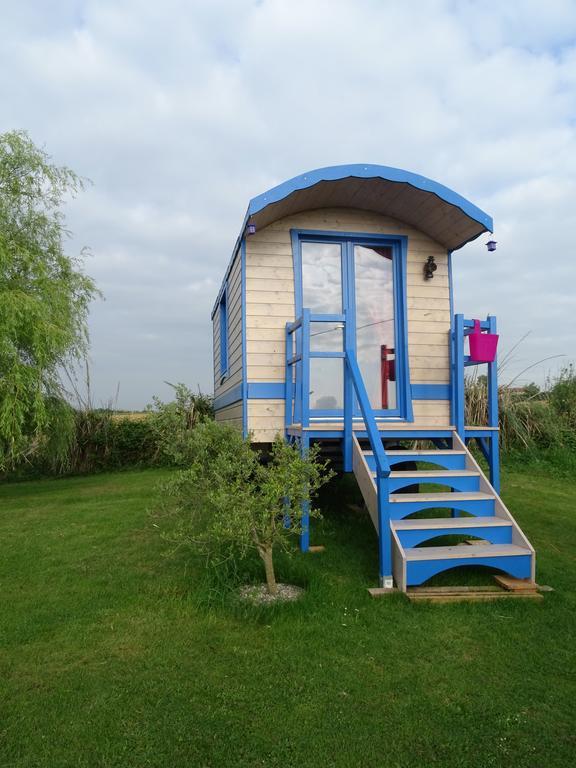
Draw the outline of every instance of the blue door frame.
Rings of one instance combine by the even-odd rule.
[[[395,351],[396,367],[397,408],[392,409],[372,409],[377,418],[397,418],[412,422],[413,415],[409,368],[408,348],[406,287],[407,237],[403,236],[373,235],[362,233],[291,229],[291,234],[294,271],[295,293],[295,317],[301,317],[303,308],[303,289],[301,244],[307,242],[331,242],[341,244],[342,284],[343,312],[347,318],[344,346],[356,356],[356,313],[354,251],[354,245],[391,248],[392,253],[393,277]],[[315,409],[310,411],[311,418],[344,418],[344,409],[324,410]],[[357,401],[354,405],[354,418],[362,418]],[[337,357],[333,353],[325,356]]]

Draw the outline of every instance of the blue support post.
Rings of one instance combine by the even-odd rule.
[[[489,426],[497,429],[499,425],[498,402],[498,390],[497,357],[494,361],[488,364],[488,416]],[[495,429],[490,436],[490,449],[489,453],[490,457],[489,465],[490,471],[490,482],[498,494],[500,490],[499,439],[499,430]],[[489,333],[493,334],[497,333],[497,322],[495,316],[488,316]]]
[[[309,427],[309,418],[310,405],[309,401],[310,389],[310,309],[303,309],[302,316],[301,343],[301,356],[302,354],[301,367],[302,374],[301,377],[302,384],[301,407],[301,423],[303,428]]]
[[[290,323],[286,327],[285,342],[286,346],[285,351],[285,428],[286,431],[292,422],[292,418],[293,384],[293,366],[289,362],[292,356],[293,338],[290,328]]]
[[[377,478],[378,516],[379,563],[379,582],[381,587],[393,588],[392,563],[391,538],[389,499],[389,477],[378,474]]]
[[[352,451],[353,420],[354,400],[354,396],[353,385],[348,365],[345,362],[344,367],[344,432],[343,455],[343,466],[344,472],[352,472],[353,468]],[[352,349],[353,340],[351,339],[352,329],[348,321],[347,313],[345,313],[345,321],[344,337],[345,353]]]
[[[461,314],[456,314],[454,320],[454,390],[453,394],[454,402],[454,410],[456,431],[463,441],[465,438],[465,394],[464,371],[464,316]]]
[[[305,553],[309,551],[309,543],[310,539],[309,528],[309,503],[305,501],[302,505],[302,517],[301,521],[302,531],[300,535],[300,546],[301,552]],[[309,437],[307,433],[303,433],[300,442],[301,454],[303,457],[307,456],[309,448]]]

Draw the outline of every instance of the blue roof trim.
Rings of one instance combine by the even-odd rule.
[[[385,166],[370,164],[351,164],[349,165],[333,166],[317,169],[297,176],[253,198],[249,204],[247,218],[256,214],[269,205],[278,202],[296,191],[305,189],[323,181],[336,181],[351,177],[367,179],[378,178],[389,181],[408,184],[423,191],[432,193],[449,204],[457,207],[468,216],[481,224],[489,231],[493,232],[493,220],[490,216],[462,196],[445,186],[426,177],[401,169]]]

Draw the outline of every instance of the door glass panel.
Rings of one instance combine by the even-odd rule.
[[[342,314],[342,279],[341,244],[337,243],[305,242],[301,246],[302,255],[303,307],[310,309],[312,313],[323,314]]]
[[[310,351],[343,352],[343,324],[339,323],[328,323],[324,322],[313,323],[310,324]]]
[[[371,406],[376,409],[393,409],[397,407],[394,305],[392,248],[371,247],[354,245],[357,356],[358,362],[368,393]]]
[[[326,410],[343,409],[343,358],[311,358],[310,363],[310,408]]]

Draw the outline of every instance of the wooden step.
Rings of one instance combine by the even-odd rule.
[[[391,494],[389,499],[391,503],[434,502],[441,506],[447,506],[458,501],[473,501],[492,500],[495,498],[493,494],[481,492],[456,492],[452,493],[442,492],[437,493],[394,494]]]
[[[393,471],[389,474],[391,478],[415,479],[422,478],[430,479],[433,478],[460,477],[478,477],[478,472],[467,470],[412,470],[402,471],[398,471]]]
[[[459,517],[429,518],[392,520],[390,524],[394,530],[432,530],[449,528],[453,529],[464,528],[501,527],[512,527],[511,521],[493,516],[471,517]]]
[[[511,521],[493,516],[484,516],[480,517],[451,517],[419,519],[390,520],[391,529],[395,532],[400,544],[404,549],[415,548],[419,545],[434,538],[447,536],[460,535],[477,537],[470,541],[470,546],[482,545],[486,548],[489,544],[510,544],[512,540],[512,525]]]
[[[386,454],[392,456],[405,456],[410,457],[434,455],[439,456],[466,455],[466,452],[461,450],[453,450],[425,449],[411,450],[408,449],[404,450],[386,450]],[[365,455],[372,455],[372,451],[364,451]]]
[[[407,597],[413,602],[421,602],[425,601],[437,603],[487,601],[502,599],[532,599],[541,600],[542,596],[536,591],[508,592],[497,587],[486,586],[482,587],[463,587],[409,587],[406,592]]]
[[[404,553],[406,560],[410,562],[423,561],[455,559],[466,559],[496,557],[530,556],[533,552],[523,547],[509,544],[501,545],[482,544],[480,545],[438,547],[418,547],[405,549]]]

